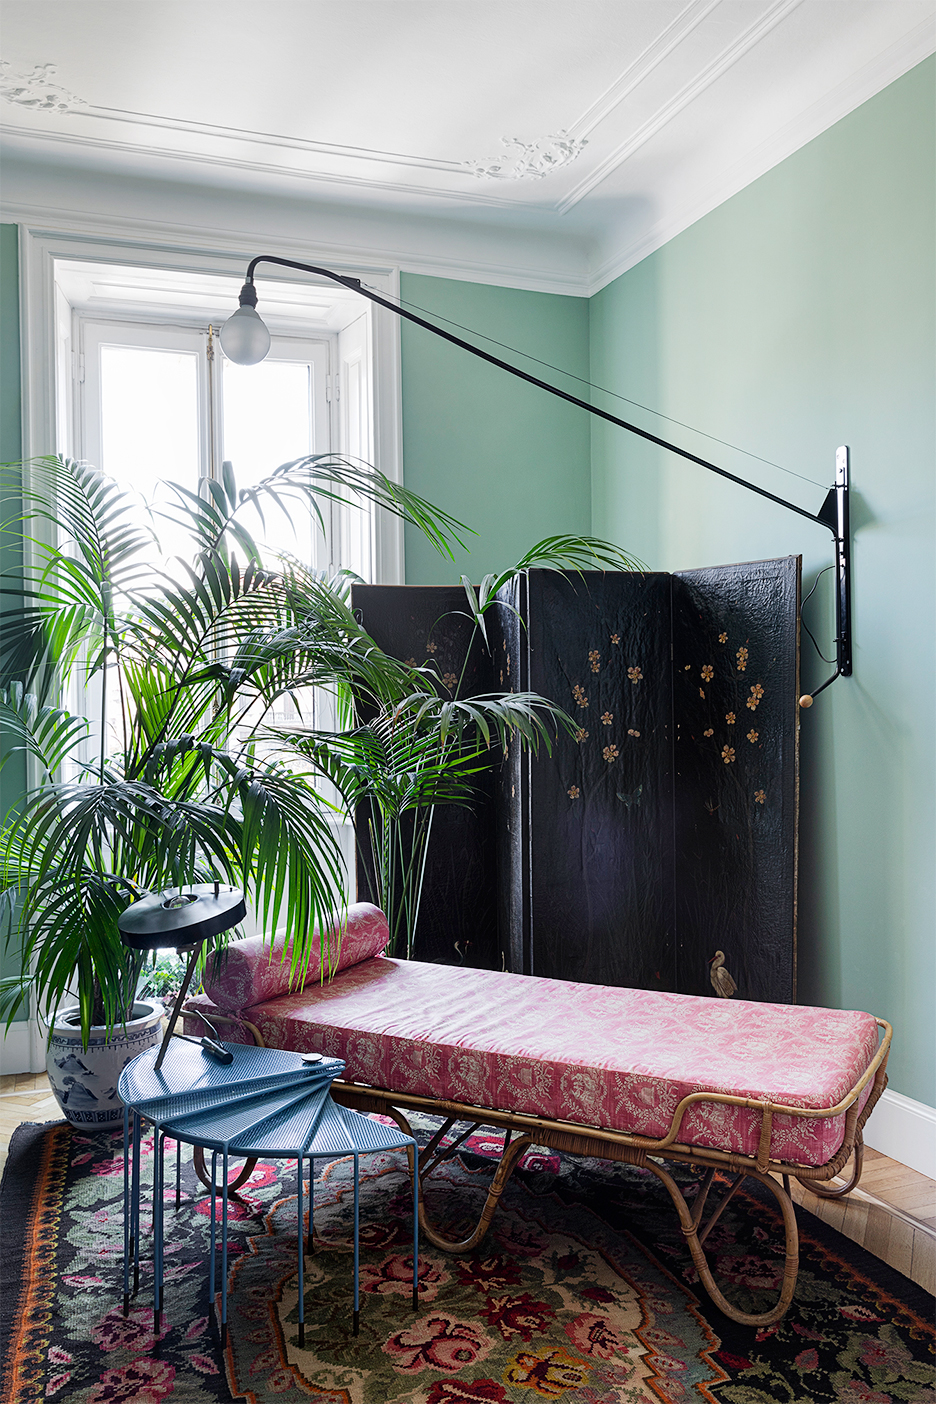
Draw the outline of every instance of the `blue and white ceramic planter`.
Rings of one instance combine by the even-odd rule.
[[[90,1129],[112,1129],[123,1125],[123,1104],[117,1092],[118,1079],[125,1065],[139,1054],[155,1046],[161,1038],[160,1021],[165,1011],[158,1001],[138,1001],[125,1028],[117,1028],[107,1035],[102,1027],[92,1027],[87,1051],[82,1048],[77,1005],[60,1009],[51,1030],[47,1055],[47,1070],[51,1086],[64,1116],[72,1123]]]

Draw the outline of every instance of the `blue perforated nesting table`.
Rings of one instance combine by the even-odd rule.
[[[144,1119],[154,1124],[153,1203],[154,1312],[158,1331],[163,1295],[164,1144],[167,1137],[211,1152],[211,1202],[209,1270],[210,1297],[214,1300],[218,1255],[221,1262],[221,1344],[225,1345],[227,1320],[228,1165],[230,1157],[296,1158],[298,1175],[297,1251],[298,1279],[299,1345],[304,1346],[304,1221],[302,1164],[310,1161],[309,1244],[312,1239],[312,1163],[317,1157],[354,1156],[353,1331],[357,1335],[359,1318],[359,1155],[410,1147],[413,1155],[414,1214],[413,1245],[413,1307],[417,1305],[418,1269],[418,1145],[401,1131],[333,1103],[329,1091],[332,1080],[344,1070],[344,1063],[337,1059],[304,1060],[302,1055],[274,1049],[228,1044],[234,1062],[222,1066],[193,1044],[173,1039],[160,1070],[155,1072],[156,1048],[140,1055],[124,1067],[117,1089],[124,1103],[124,1313],[129,1310],[131,1263],[134,1294],[139,1287],[140,1221],[140,1127]],[[220,1254],[216,1252],[216,1201],[221,1192]]]

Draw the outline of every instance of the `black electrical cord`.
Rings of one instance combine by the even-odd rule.
[[[805,630],[819,655],[826,663],[835,664],[836,660],[828,657],[823,653],[805,620],[804,614],[805,606],[814,594],[823,575],[828,571],[834,569],[834,565],[829,565],[819,572],[812,588],[803,601],[800,608],[800,618],[802,626]]]

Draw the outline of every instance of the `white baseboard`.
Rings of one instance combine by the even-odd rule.
[[[865,1140],[867,1145],[887,1156],[931,1178],[936,1179],[936,1109],[886,1088],[870,1117],[865,1129]]]

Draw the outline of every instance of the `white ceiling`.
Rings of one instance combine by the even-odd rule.
[[[0,115],[6,152],[28,158],[375,211],[513,231],[531,242],[560,235],[583,250],[593,283],[600,285],[806,142],[936,48],[935,0],[265,0],[5,0]]]

